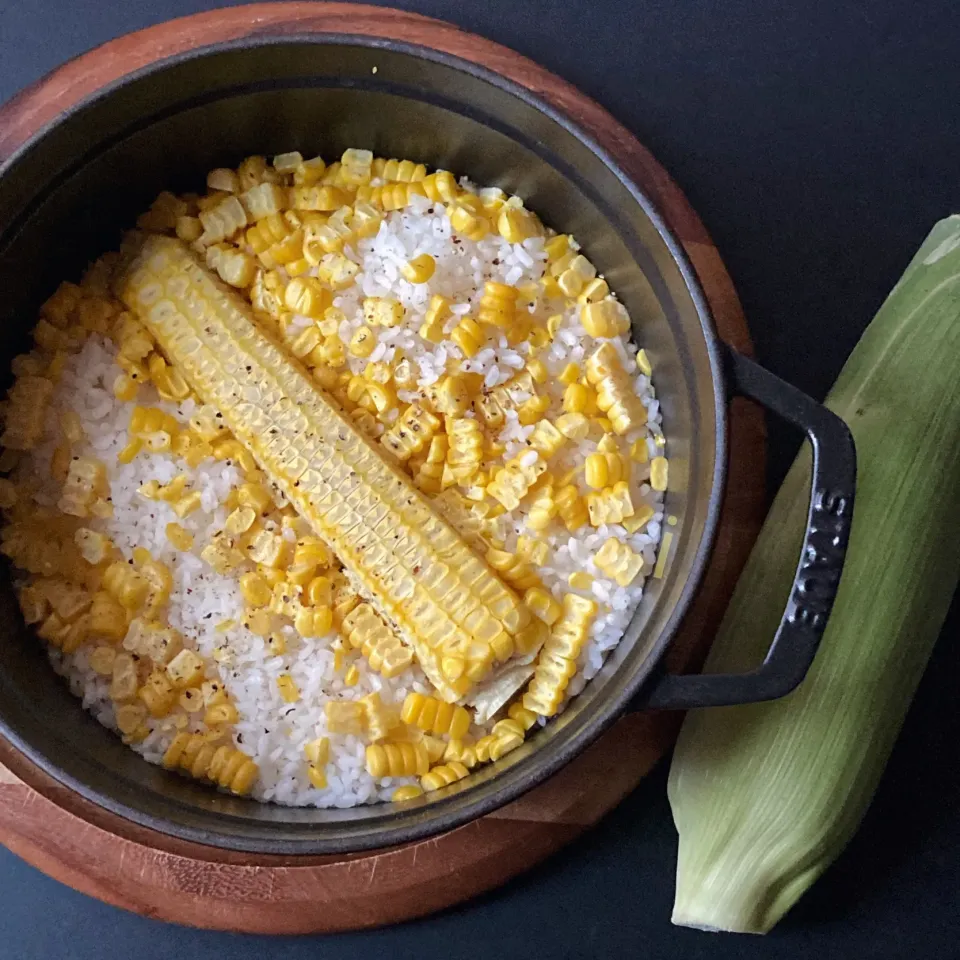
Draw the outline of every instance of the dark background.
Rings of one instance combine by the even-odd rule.
[[[747,314],[761,362],[814,395],[822,398],[859,335],[936,219],[960,209],[960,9],[952,2],[753,0],[460,0],[395,1],[393,5],[444,18],[515,48],[577,85],[629,126],[673,174],[700,214],[730,269]],[[663,766],[593,832],[537,869],[478,901],[395,929],[323,938],[271,939],[192,931],[135,917],[77,894],[40,874],[0,848],[0,956],[1,960],[259,958],[499,958],[806,958],[951,960],[960,957],[960,657],[955,646],[959,626],[956,603],[872,809],[850,848],[775,933],[764,939],[714,936],[670,927],[675,838],[666,798]],[[77,53],[132,29],[218,5],[200,0],[44,0],[16,5],[0,0],[0,101]],[[776,484],[792,458],[796,440],[772,424],[770,479]]]

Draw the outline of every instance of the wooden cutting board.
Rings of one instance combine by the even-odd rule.
[[[56,783],[0,738],[0,842],[45,873],[104,901],[146,915],[200,927],[260,933],[328,932],[387,924],[438,910],[494,887],[535,864],[592,825],[621,800],[671,747],[681,719],[677,714],[647,712],[627,715],[594,745],[552,779],[501,810],[441,836],[418,843],[346,857],[300,858],[243,855],[176,840],[130,823],[86,801]],[[708,234],[678,188],[645,148],[603,109],[562,80],[510,50],[445,23],[404,12],[355,4],[297,2],[249,5],[195,15],[122,37],[67,63],[0,108],[0,162],[49,120],[101,87],[158,59],[219,41],[266,34],[339,33],[373,35],[425,45],[485,66],[529,89],[586,128],[646,192],[683,243],[701,279],[722,338],[744,352],[751,352],[749,333],[731,281]],[[731,408],[730,471],[716,546],[700,592],[668,656],[671,669],[695,668],[702,659],[762,520],[764,510],[765,434],[761,411],[738,399]]]

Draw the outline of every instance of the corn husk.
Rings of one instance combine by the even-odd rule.
[[[944,620],[960,573],[960,216],[938,222],[858,344],[826,402],[853,429],[858,455],[857,495],[846,565],[834,610],[810,673],[798,689],[778,702],[691,712],[685,720],[670,773],[669,796],[680,838],[673,923],[707,929],[762,933],[771,929],[842,850],[856,830],[870,802]],[[810,456],[805,450],[794,464],[778,494],[720,628],[706,668],[710,672],[743,671],[759,664],[778,623],[796,566],[809,496]]]

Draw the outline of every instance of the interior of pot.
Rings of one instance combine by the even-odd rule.
[[[664,578],[650,582],[643,602],[623,641],[597,676],[563,714],[509,756],[426,801],[340,810],[294,809],[235,799],[147,764],[84,712],[46,662],[40,644],[23,626],[6,573],[0,596],[0,725],[2,732],[48,772],[88,797],[144,824],[195,840],[238,849],[293,853],[320,853],[387,845],[455,825],[499,805],[558,768],[610,723],[653,669],[687,601],[707,547],[722,460],[717,381],[704,311],[678,251],[650,206],[574,128],[514,87],[465,63],[412,47],[347,37],[270,39],[211,49],[161,64],[105,91],[52,126],[10,161],[0,180],[0,365],[6,387],[11,357],[25,349],[38,306],[62,279],[77,279],[89,259],[118,245],[120,234],[162,189],[201,189],[207,169],[236,165],[244,156],[293,150],[335,158],[346,146],[368,147],[381,156],[411,158],[517,194],[553,228],[573,233],[629,309],[639,338],[654,362],[657,393],[662,405],[672,472],[667,508],[678,520]]]

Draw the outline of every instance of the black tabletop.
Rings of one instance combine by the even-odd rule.
[[[960,209],[960,8],[951,0],[589,0],[396,1],[393,5],[447,19],[516,49],[576,84],[631,128],[678,180],[712,234],[740,292],[762,363],[819,398],[824,395],[858,336],[936,219]],[[924,680],[875,802],[853,844],[776,932],[763,939],[708,935],[670,926],[675,844],[662,767],[597,828],[550,861],[493,893],[435,917],[380,931],[322,938],[264,938],[193,931],[136,917],[87,898],[52,881],[0,848],[0,959],[93,960],[134,957],[140,960],[372,958],[431,960],[599,957],[861,960],[960,957],[960,655],[955,648],[960,622],[956,605]],[[0,2],[0,101],[61,62],[122,33],[219,4],[202,0],[49,0],[20,4]],[[771,482],[781,477],[795,450],[796,440],[771,423]]]

